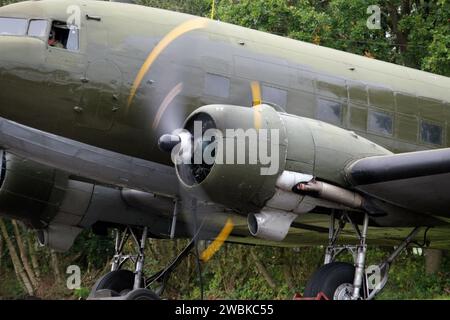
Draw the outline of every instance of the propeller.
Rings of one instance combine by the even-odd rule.
[[[204,18],[193,18],[183,22],[167,33],[152,49],[138,72],[131,88],[127,104],[127,113],[128,113],[138,89],[145,78],[155,92],[165,92],[165,96],[149,95],[149,105],[157,106],[156,113],[152,115],[151,127],[153,136],[159,137],[158,145],[161,150],[172,155],[177,155],[178,160],[177,171],[183,182],[190,177],[195,181],[200,181],[206,177],[212,165],[201,162],[190,165],[182,165],[191,160],[196,150],[200,150],[208,144],[204,141],[189,135],[188,130],[177,129],[182,127],[189,112],[188,107],[192,101],[187,101],[186,94],[190,88],[185,87],[190,81],[186,72],[181,72],[181,66],[174,63],[163,65],[156,63],[160,55],[165,51],[168,56],[178,56],[179,47],[171,46],[174,41],[197,41],[196,36],[181,40],[177,39],[192,31],[202,29],[207,27],[209,20]],[[180,213],[187,226],[187,230],[192,237],[197,234],[198,228],[207,217],[204,211],[196,210],[191,204],[199,199],[209,201],[206,192],[200,192],[195,195],[190,194],[180,185],[179,189]],[[149,72],[159,75],[155,81],[146,77]],[[200,50],[201,46],[190,46],[196,50]]]
[[[205,162],[202,156],[205,148],[214,148],[215,140],[203,140],[203,133],[214,126],[212,119],[204,116],[200,116],[201,124],[201,133],[194,132],[195,124],[190,119],[186,122],[185,129],[181,130],[176,133],[162,135],[158,142],[159,149],[165,152],[170,153],[176,167],[178,174],[181,183],[188,185],[200,183],[206,178],[212,168],[213,164]],[[229,236],[234,226],[232,221],[229,217],[217,231],[215,239],[211,243],[200,255],[201,260],[205,262],[209,260],[220,248]],[[184,212],[184,218],[192,222],[187,224],[191,234],[197,234],[198,230],[198,226],[202,225],[208,217],[206,212],[201,210],[197,212],[196,208],[191,208],[191,214]],[[183,203],[190,203],[198,201],[209,201],[208,195],[202,190],[194,195],[190,194],[180,184],[180,198]]]

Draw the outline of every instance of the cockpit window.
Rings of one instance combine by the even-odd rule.
[[[48,46],[66,49],[72,51],[78,51],[79,47],[79,30],[74,26],[67,25],[66,22],[54,21],[49,35]]]
[[[26,19],[14,18],[0,18],[0,35],[25,35],[27,31],[28,22]]]
[[[47,33],[48,21],[44,20],[31,20],[28,29],[28,36],[34,37],[38,37],[43,38],[41,37],[46,37]]]

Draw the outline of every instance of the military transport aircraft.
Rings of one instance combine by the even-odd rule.
[[[386,284],[390,264],[407,245],[421,242],[435,248],[449,248],[450,237],[450,82],[449,78],[195,16],[129,4],[86,0],[46,0],[17,3],[0,8],[0,130],[1,162],[0,214],[20,220],[37,231],[39,241],[57,250],[66,251],[83,229],[90,228],[97,232],[117,229],[116,249],[111,272],[100,279],[92,290],[90,299],[158,299],[157,293],[148,289],[152,283],[164,283],[168,275],[199,239],[211,241],[201,258],[206,261],[225,242],[296,247],[326,244],[324,265],[310,279],[304,296],[334,299],[373,299]],[[183,238],[193,240],[162,272],[146,277],[142,272],[146,238]],[[393,247],[397,249],[376,267],[365,265],[366,243]],[[337,261],[340,253],[348,251],[354,256],[354,265]],[[209,151],[213,161],[191,161],[199,151]],[[267,150],[270,159],[252,158],[251,149]],[[125,240],[134,238],[136,253],[125,254]],[[130,271],[122,268],[130,258],[136,269]],[[234,161],[240,150],[245,152],[242,162]],[[206,136],[212,128],[216,135]]]

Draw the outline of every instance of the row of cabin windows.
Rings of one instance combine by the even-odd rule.
[[[352,107],[350,111],[350,119],[354,121],[356,128],[361,130],[388,136],[394,136],[394,118],[393,114],[387,113],[382,111],[368,110],[362,108]],[[343,106],[340,102],[335,102],[318,98],[318,102],[316,112],[317,119],[336,125],[342,125],[343,121]],[[436,145],[443,145],[443,127],[437,124],[422,119],[420,122],[419,134],[421,142]],[[416,140],[417,133],[412,129],[410,140]]]
[[[307,78],[303,78],[299,73],[298,77],[302,92],[314,93],[321,97],[345,103],[346,102],[366,106],[371,106],[407,114],[417,114],[417,110],[425,110],[434,109],[432,118],[437,120],[441,119],[438,113],[442,113],[444,109],[441,101],[416,96],[398,92],[394,92],[389,88],[377,86],[368,86],[362,83],[358,83],[311,73]],[[264,102],[270,102],[277,105],[282,108],[285,108],[288,100],[288,91],[268,85],[262,84],[262,94]],[[229,92],[230,82],[229,78],[219,75],[207,74],[206,86],[214,86],[209,83],[214,81],[215,77],[218,87],[211,91],[211,95],[215,96],[214,91],[220,90],[223,93],[218,97],[228,96]],[[209,93],[209,89],[204,92]],[[315,76],[318,79],[314,80]]]
[[[394,136],[394,119],[392,114],[381,111],[368,110],[364,108],[352,107],[350,111],[350,117],[358,127],[354,128],[361,130],[388,136]],[[339,126],[343,124],[343,103],[327,99],[317,98],[316,115],[317,119]],[[230,78],[219,75],[207,73],[205,77],[205,82],[204,93],[207,95],[222,98],[228,98],[230,93]],[[421,141],[428,144],[439,145],[443,145],[443,127],[423,119],[420,123],[419,137]],[[284,109],[287,104],[287,91],[285,90],[262,84],[261,89],[262,98],[263,102],[275,105]],[[417,141],[417,133],[412,130],[410,141],[411,140]]]
[[[79,30],[74,26],[70,26],[65,22],[57,21],[53,21],[49,29],[49,20],[35,19],[31,20],[20,18],[0,18],[0,36],[26,36],[38,38],[48,41],[48,46],[65,49],[72,51],[79,51]]]

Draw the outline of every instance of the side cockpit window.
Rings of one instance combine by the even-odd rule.
[[[26,35],[28,23],[28,19],[12,18],[0,18],[0,35],[8,35],[21,36]]]
[[[67,25],[67,23],[58,21],[54,21],[51,28],[48,41],[48,46],[59,48],[66,49],[70,51],[78,51],[79,47],[79,30],[74,26]]]
[[[42,38],[46,37],[48,30],[48,21],[46,20],[31,20],[29,24],[28,31],[28,36],[33,37],[37,37]]]

